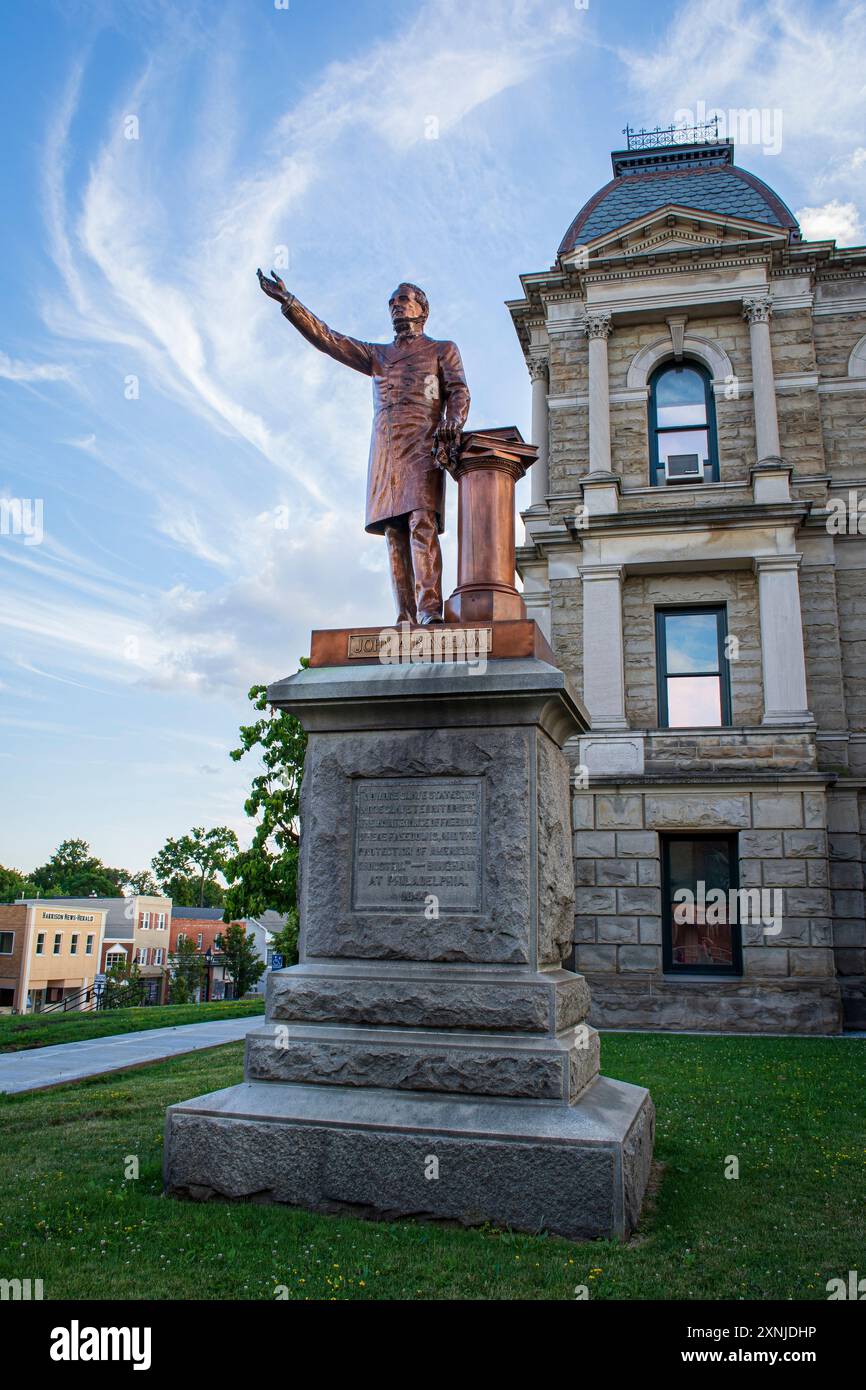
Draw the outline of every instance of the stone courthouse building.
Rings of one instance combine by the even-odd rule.
[[[811,1032],[866,1025],[864,969],[864,845],[866,841],[866,249],[805,241],[790,210],[764,182],[735,164],[733,142],[695,131],[643,134],[612,155],[613,179],[588,200],[566,232],[552,268],[522,276],[524,297],[508,304],[533,380],[533,441],[541,447],[518,562],[526,601],[589,710],[592,731],[574,750],[573,818],[576,879],[575,966],[591,983],[596,1025]],[[748,921],[729,890],[767,889]],[[701,893],[726,890],[726,910],[709,912]]]

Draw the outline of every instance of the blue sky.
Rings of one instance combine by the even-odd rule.
[[[763,106],[771,115],[773,139],[738,145],[738,162],[765,178],[799,214],[808,233],[853,245],[866,240],[866,6],[693,0],[665,7],[620,0],[369,0],[242,0],[5,2],[2,8],[3,249],[0,258],[0,497],[42,500],[43,541],[0,534],[0,767],[4,792],[0,862],[31,869],[65,836],[83,836],[107,863],[143,867],[166,838],[197,824],[229,824],[248,839],[242,806],[250,770],[228,760],[250,685],[294,671],[311,628],[391,621],[383,541],[362,532],[370,383],[308,348],[259,291],[254,274],[287,247],[286,283],[331,325],[359,337],[388,338],[387,297],[398,279],[418,281],[431,297],[430,334],[459,342],[474,402],[469,423],[529,425],[529,380],[503,301],[520,295],[519,273],[546,269],[578,207],[610,176],[609,151],[621,145],[624,124],[669,124],[678,112]],[[446,592],[454,585],[453,514],[445,544]]]

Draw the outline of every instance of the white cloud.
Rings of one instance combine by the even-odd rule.
[[[538,0],[437,0],[420,8],[392,36],[325,70],[253,146],[237,139],[233,61],[210,62],[231,47],[225,28],[207,40],[196,26],[169,33],[152,47],[146,70],[116,105],[97,151],[76,147],[78,101],[90,90],[84,61],[74,69],[44,150],[43,200],[48,238],[64,293],[45,292],[42,315],[50,331],[92,353],[93,371],[82,373],[90,419],[66,442],[142,494],[142,544],[153,529],[167,551],[183,557],[182,580],[160,565],[132,597],[121,580],[68,565],[57,577],[74,587],[54,600],[49,552],[17,571],[15,631],[27,634],[43,660],[65,650],[73,679],[76,661],[162,688],[229,691],[293,669],[313,626],[334,626],[391,615],[383,542],[362,533],[364,482],[370,417],[369,382],[327,361],[303,344],[260,293],[253,274],[280,243],[318,240],[323,225],[342,254],[328,266],[341,329],[379,336],[367,310],[375,302],[385,332],[383,268],[398,261],[401,274],[418,275],[412,257],[427,258],[447,234],[456,249],[486,233],[513,245],[512,218],[522,205],[518,189],[505,192],[482,136],[476,154],[467,119],[578,47],[586,31],[585,16]],[[167,114],[183,77],[205,63],[208,83],[178,164],[177,131]],[[377,140],[386,145],[396,178],[360,185],[359,138],[368,164]],[[183,419],[182,437],[155,430],[154,395]],[[141,376],[141,402],[124,401],[119,387],[128,371]],[[121,112],[139,113],[142,138],[124,140]],[[289,531],[269,523],[278,504],[289,508]],[[439,159],[434,198],[421,159]],[[426,117],[438,119],[440,143],[425,142]],[[136,661],[123,656],[127,636],[136,637]],[[406,232],[412,227],[418,244],[406,258]],[[375,245],[369,244],[371,207],[378,221]],[[324,289],[321,312],[332,310]]]
[[[442,135],[496,96],[529,80],[545,63],[576,48],[581,33],[566,5],[555,7],[533,0],[508,4],[501,0],[441,0],[425,5],[401,34],[376,44],[356,60],[331,64],[312,93],[282,120],[278,132],[280,138],[290,137],[317,150],[338,138],[346,129],[367,125],[397,153],[431,137],[431,128]]]
[[[862,244],[864,235],[861,217],[857,207],[853,202],[844,202],[834,199],[821,206],[807,206],[800,209],[795,214],[806,239],[815,241],[834,240],[845,246],[858,245]]]
[[[60,364],[25,362],[11,358],[4,352],[0,351],[0,377],[14,382],[67,381],[71,379],[71,368]]]
[[[866,49],[866,6],[839,0],[818,8],[786,0],[733,0],[722,6],[715,0],[688,0],[675,8],[654,48],[619,48],[637,95],[645,105],[645,118],[668,124],[678,109],[686,108],[759,109],[780,113],[784,130],[782,158],[802,165],[804,146],[808,145],[808,164],[818,176],[822,162],[834,147],[848,147],[862,136],[866,99],[863,80],[863,54]],[[816,157],[818,139],[822,144],[821,156]]]

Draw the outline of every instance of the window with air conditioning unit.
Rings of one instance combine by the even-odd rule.
[[[719,480],[719,472],[713,387],[709,372],[700,363],[684,361],[663,363],[650,377],[649,411],[650,481],[653,486],[696,484]]]

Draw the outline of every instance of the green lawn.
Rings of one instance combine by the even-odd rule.
[[[239,1043],[127,1073],[22,1097],[0,1099],[0,1277],[43,1278],[46,1298],[244,1298],[272,1298],[278,1285],[287,1285],[290,1298],[531,1298],[574,1299],[575,1285],[588,1284],[593,1298],[824,1299],[826,1279],[863,1269],[866,1201],[866,1151],[863,1127],[866,1045],[860,1040],[716,1038],[636,1034],[604,1036],[601,1060],[606,1074],[650,1086],[658,1111],[657,1159],[663,1169],[651,1207],[629,1246],[600,1242],[579,1246],[557,1239],[411,1223],[370,1223],[253,1204],[195,1204],[162,1198],[160,1172],[164,1110],[168,1104],[240,1080],[243,1048]],[[140,1177],[124,1181],[126,1156],[139,1155]],[[724,1178],[726,1155],[739,1156],[739,1180]]]
[[[24,1016],[0,1015],[0,1053],[5,1053],[123,1033],[259,1014],[264,1012],[263,1000],[228,1002],[220,1002],[197,1005],[151,1006],[123,1009],[110,1009],[100,1012],[41,1014]]]

